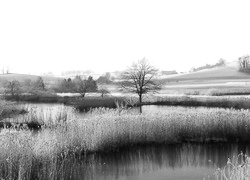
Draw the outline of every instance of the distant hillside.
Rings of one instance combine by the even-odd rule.
[[[250,75],[245,73],[239,72],[238,70],[237,63],[235,62],[234,62],[227,64],[227,66],[226,67],[222,67],[210,69],[200,70],[200,71],[183,74],[180,74],[168,77],[166,77],[161,81],[169,81],[167,82],[174,81],[183,81],[200,80],[198,81],[207,80],[232,80],[249,79],[250,81]]]
[[[0,83],[4,83],[3,82],[16,80],[20,82],[24,82],[27,79],[29,79],[33,81],[38,80],[36,79],[40,76],[34,75],[20,74],[15,74],[9,73],[11,74],[0,74]],[[56,83],[57,81],[61,79],[61,78],[50,76],[52,77],[46,76],[41,76],[44,81],[44,83],[48,85]]]

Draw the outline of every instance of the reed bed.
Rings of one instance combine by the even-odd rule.
[[[68,131],[74,132],[74,136],[86,137],[86,139],[81,138],[81,144],[84,144],[83,149],[93,151],[107,149],[111,149],[124,146],[137,144],[158,143],[177,143],[187,141],[201,142],[218,141],[243,141],[245,142],[250,140],[250,124],[249,120],[250,116],[250,110],[244,110],[223,109],[215,108],[216,109],[198,108],[169,107],[165,111],[153,112],[145,112],[141,114],[137,113],[130,113],[125,110],[120,111],[116,110],[97,109],[89,113],[93,114],[89,118],[81,120],[76,120],[68,121]],[[76,138],[69,137],[72,141]]]
[[[69,114],[73,115],[75,110],[71,107],[65,106],[62,104],[58,104],[50,105],[50,107],[47,107],[47,104],[39,104],[39,106],[28,104],[27,105],[23,104],[22,105],[22,106],[28,113],[23,114],[18,116],[7,118],[5,118],[0,124],[1,129],[4,126],[8,127],[12,127],[25,128],[33,130],[38,130],[42,128],[43,127],[55,128],[56,127],[61,123],[65,122],[67,118],[68,113]]]
[[[216,171],[211,177],[204,177],[203,180],[208,180],[212,179],[221,180],[249,180],[250,178],[250,167],[249,169],[250,163],[250,157],[242,153],[237,156],[232,158],[233,159],[228,159],[227,165],[222,168],[217,170]]]
[[[71,101],[68,102],[67,105],[71,105],[75,107],[78,111],[83,112],[89,111],[90,109],[97,108],[117,108],[118,103],[120,105],[126,106],[124,105],[130,105],[127,103],[129,103],[128,99],[127,99],[123,97],[103,97],[105,98],[97,97],[87,97],[85,98],[76,98]]]
[[[27,111],[23,106],[17,105],[18,104],[12,102],[8,102],[4,100],[0,99],[0,121],[5,118],[12,117],[16,115],[23,114],[27,113]]]
[[[23,129],[18,130],[14,129],[4,129],[0,131],[0,178],[7,179],[68,179],[76,173],[74,163],[78,163],[81,158],[89,154],[99,152],[114,151],[120,148],[125,148],[129,146],[152,144],[169,144],[185,142],[236,142],[241,141],[246,142],[250,141],[250,110],[241,110],[214,108],[199,108],[167,107],[166,111],[146,112],[140,114],[132,110],[99,108],[90,111],[84,115],[80,115],[70,110],[62,109],[60,114],[67,114],[67,116],[60,116],[65,120],[60,121],[58,117],[49,115],[43,117],[39,112],[32,114],[37,118],[50,119],[47,123],[53,122],[53,129],[48,126],[44,126],[41,131],[33,132]]]

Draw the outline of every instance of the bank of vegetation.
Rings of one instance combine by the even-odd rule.
[[[249,109],[250,107],[250,97],[238,96],[205,96],[185,95],[178,95],[174,96],[168,96],[162,97],[157,96],[150,98],[143,103],[145,105],[159,105],[178,106],[197,107],[197,106],[212,107],[230,108],[239,109]]]
[[[202,89],[200,89],[186,90],[186,95],[198,95],[215,96],[239,96],[250,95],[250,90],[246,85],[248,85],[249,84],[244,84],[242,87],[231,87],[229,86],[217,88],[208,88],[206,87]],[[243,84],[242,82],[241,85]],[[245,88],[244,86],[245,85]]]
[[[0,100],[0,121],[6,118],[8,118],[13,117],[18,115],[27,113],[27,111],[24,107],[20,106],[19,106],[15,103],[8,102],[1,99]]]
[[[130,110],[107,109],[103,108],[90,110],[85,116],[78,116],[72,111],[65,112],[65,108],[60,116],[52,116],[48,114],[43,120],[45,125],[35,136],[31,131],[24,129],[3,129],[0,133],[1,138],[0,145],[0,177],[7,179],[45,179],[69,179],[75,175],[70,173],[76,173],[73,168],[78,159],[92,153],[99,152],[115,151],[119,149],[137,145],[158,144],[169,144],[187,142],[200,142],[204,143],[213,142],[249,142],[250,138],[250,110],[240,110],[213,108],[195,108],[169,107],[165,111],[153,112],[144,112],[141,114],[137,112],[127,112]],[[41,114],[37,113],[39,114],[33,114],[31,119],[26,119],[26,121],[34,119],[41,120]]]
[[[107,97],[103,98],[97,97],[88,97],[84,98],[73,98],[66,103],[66,105],[70,105],[74,107],[75,107],[75,109],[81,112],[86,112],[92,109],[97,108],[116,108],[121,106],[125,108],[130,107],[131,107],[136,104],[131,104],[129,100],[128,102],[128,98],[120,97]]]

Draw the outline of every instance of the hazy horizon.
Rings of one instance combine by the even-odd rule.
[[[62,71],[73,70],[90,70],[100,74],[106,72],[119,71],[123,70],[133,62],[146,57],[152,65],[161,70],[189,71],[192,67],[197,67],[207,64],[214,64],[221,58],[230,62],[243,55],[250,53],[250,27],[248,23],[248,14],[250,2],[242,0],[238,1],[202,1],[194,0],[186,1],[182,0],[172,1],[118,1],[113,0],[103,1],[76,1],[72,2],[55,0],[34,1],[30,0],[18,1],[0,1],[0,62],[0,70],[4,67],[9,67],[12,73],[38,74],[52,72],[59,75]]]

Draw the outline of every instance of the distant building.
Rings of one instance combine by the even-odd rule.
[[[173,70],[171,71],[160,71],[160,75],[167,75],[178,74],[177,71]]]
[[[112,82],[111,80],[104,76],[101,76],[97,79],[97,83],[104,84],[108,84]]]
[[[47,72],[45,73],[41,73],[41,76],[45,76],[54,77],[54,74],[51,72]]]

